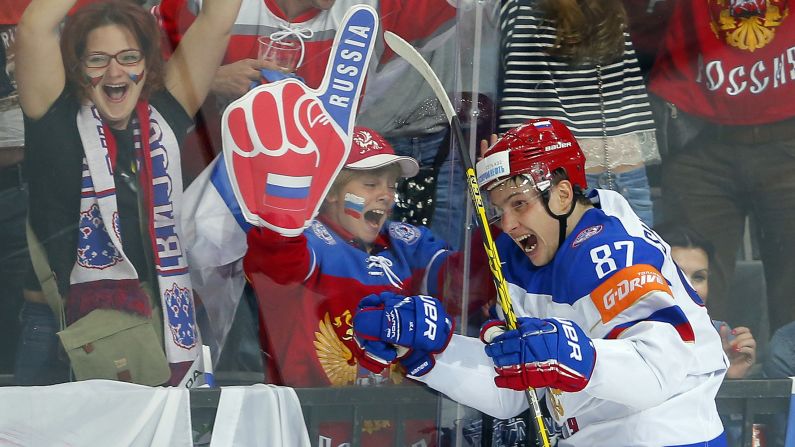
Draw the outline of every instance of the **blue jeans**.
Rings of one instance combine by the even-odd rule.
[[[459,249],[463,241],[467,192],[467,186],[456,148],[451,148],[447,157],[440,167],[437,176],[435,205],[430,227],[434,234],[448,243],[453,249]],[[433,165],[434,160],[447,131],[447,129],[437,133],[419,137],[411,137],[389,138],[397,155],[414,157],[422,167]]]
[[[69,381],[69,365],[58,357],[59,341],[57,335],[58,327],[53,313],[48,304],[25,301],[19,316],[21,331],[17,352],[14,374],[14,384],[23,386],[36,385],[49,385]]]
[[[645,167],[641,167],[630,171],[619,173],[613,173],[613,182],[616,191],[620,193],[629,203],[631,207],[641,220],[649,226],[653,228],[653,208],[649,183]],[[595,188],[610,189],[607,174],[607,172],[596,174],[586,174],[587,183],[590,188]]]

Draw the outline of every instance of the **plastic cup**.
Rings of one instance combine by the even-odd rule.
[[[282,70],[286,72],[295,72],[301,55],[301,42],[294,40],[284,40],[276,41],[272,40],[267,36],[262,36],[258,38],[259,45],[258,54],[258,58],[264,61],[268,61],[274,63]]]

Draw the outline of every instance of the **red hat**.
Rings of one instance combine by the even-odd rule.
[[[394,163],[399,163],[401,170],[402,177],[412,177],[417,174],[419,170],[419,166],[416,160],[411,157],[395,155],[393,147],[380,135],[371,129],[357,126],[354,130],[351,150],[345,165],[345,169],[362,170],[367,170],[379,168]]]

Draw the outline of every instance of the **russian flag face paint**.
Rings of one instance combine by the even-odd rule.
[[[129,75],[130,78],[136,85],[140,83],[144,76],[145,72],[145,70],[144,70],[140,72],[142,73],[137,74],[131,73]]]
[[[306,208],[312,180],[312,176],[291,176],[272,173],[268,173],[266,179],[263,201],[271,206],[287,210],[301,210]]]
[[[92,76],[87,74],[86,76],[89,78],[92,88],[94,88],[101,82],[104,77],[104,73],[101,73],[103,74]]]
[[[351,193],[346,193],[344,199],[344,210],[345,214],[349,215],[357,219],[359,219],[363,216],[365,199],[364,198]]]

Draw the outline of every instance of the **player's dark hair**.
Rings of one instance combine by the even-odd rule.
[[[623,55],[625,47],[624,33],[627,23],[627,15],[621,0],[541,0],[540,5],[545,13],[545,18],[552,22],[557,30],[555,46],[548,52],[553,56],[568,60],[572,63],[610,63]]]
[[[579,203],[583,205],[590,205],[591,201],[586,197],[586,191],[582,190],[579,185],[574,185],[573,183],[572,188],[573,186],[574,199]],[[565,180],[570,180],[564,168],[556,168],[551,174],[552,185],[557,185],[560,181]]]

